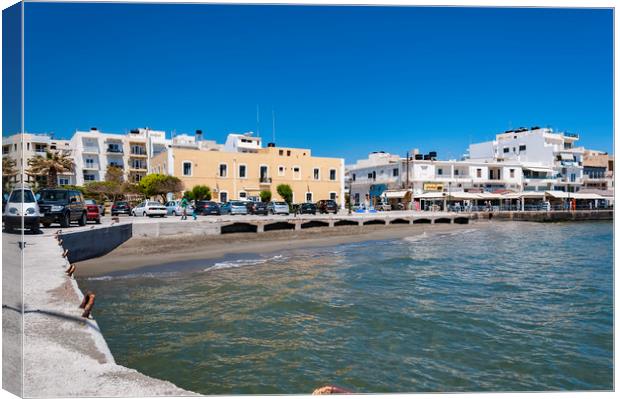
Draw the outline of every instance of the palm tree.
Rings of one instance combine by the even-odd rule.
[[[45,157],[38,155],[32,158],[28,162],[29,168],[27,172],[29,175],[36,176],[45,176],[47,179],[47,187],[53,188],[57,186],[58,174],[72,172],[74,168],[73,160],[64,152],[54,152],[46,151],[46,155]]]
[[[6,156],[2,158],[2,174],[4,186],[3,185],[3,190],[10,191],[11,181],[14,177],[18,175],[18,171],[16,167],[16,161]]]

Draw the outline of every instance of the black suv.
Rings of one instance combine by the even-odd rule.
[[[338,210],[338,206],[336,202],[333,200],[320,200],[317,204],[317,208],[318,210],[321,214],[326,213],[332,213],[337,214]]]
[[[250,201],[247,203],[248,213],[251,214],[257,214],[268,215],[267,203],[265,202],[254,202]]]
[[[53,223],[59,223],[63,228],[68,227],[72,221],[77,221],[80,226],[85,226],[87,219],[86,209],[83,196],[80,191],[63,189],[43,189],[38,194],[38,201],[40,213],[40,221],[44,227],[48,227]]]
[[[317,211],[317,206],[313,203],[303,203],[298,206],[298,213],[301,214],[311,214],[315,215]]]

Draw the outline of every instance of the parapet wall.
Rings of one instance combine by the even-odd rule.
[[[574,221],[597,220],[613,220],[613,210],[581,211],[552,211],[546,212],[536,211],[530,212],[526,211],[512,212],[499,212],[479,213],[477,214],[479,219],[493,219],[504,220],[525,221],[548,222]]]
[[[62,232],[61,237],[63,241],[63,247],[68,250],[68,258],[71,263],[77,262],[105,255],[129,239],[133,236],[133,225],[129,223],[127,224],[122,224],[88,230],[83,230],[72,232]]]

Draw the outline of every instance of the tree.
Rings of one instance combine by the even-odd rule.
[[[284,200],[286,202],[290,205],[292,203],[293,193],[292,188],[287,184],[281,184],[277,186],[277,192]]]
[[[150,197],[160,195],[165,203],[166,200],[166,194],[171,193],[175,193],[183,191],[183,182],[177,177],[159,174],[150,174],[141,179],[138,185],[143,195]]]
[[[208,186],[204,185],[197,185],[193,187],[191,191],[186,192],[186,197],[190,198],[189,199],[198,201],[201,200],[211,200],[212,197],[210,188]]]
[[[29,168],[27,174],[34,176],[41,176],[46,178],[46,186],[52,188],[57,188],[58,174],[72,172],[74,169],[73,161],[66,153],[57,151],[55,152],[46,151],[45,157],[37,155],[28,161]]]
[[[3,191],[10,191],[11,187],[11,181],[14,177],[18,175],[18,171],[16,167],[16,163],[13,159],[6,157],[2,157],[2,167],[3,187]]]
[[[123,169],[115,165],[108,165],[107,170],[106,169],[105,181],[118,183],[119,185],[123,183],[124,181],[124,174]]]
[[[264,191],[260,191],[259,195],[262,202],[267,202],[271,201],[272,195],[271,191],[269,190],[262,190]]]

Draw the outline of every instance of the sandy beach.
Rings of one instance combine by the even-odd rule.
[[[290,249],[332,246],[347,243],[379,240],[396,239],[425,233],[434,234],[461,229],[481,228],[489,225],[489,221],[479,221],[466,225],[452,224],[448,225],[440,224],[393,225],[387,226],[374,225],[370,226],[341,226],[328,229],[319,228],[296,231],[272,231],[259,234],[253,233],[241,233],[213,236],[205,236],[187,235],[175,237],[143,238],[133,238],[104,256],[77,263],[77,275],[81,277],[99,276],[107,273],[128,271],[142,267],[159,265],[179,261],[202,259],[214,259],[236,254],[264,253]]]

